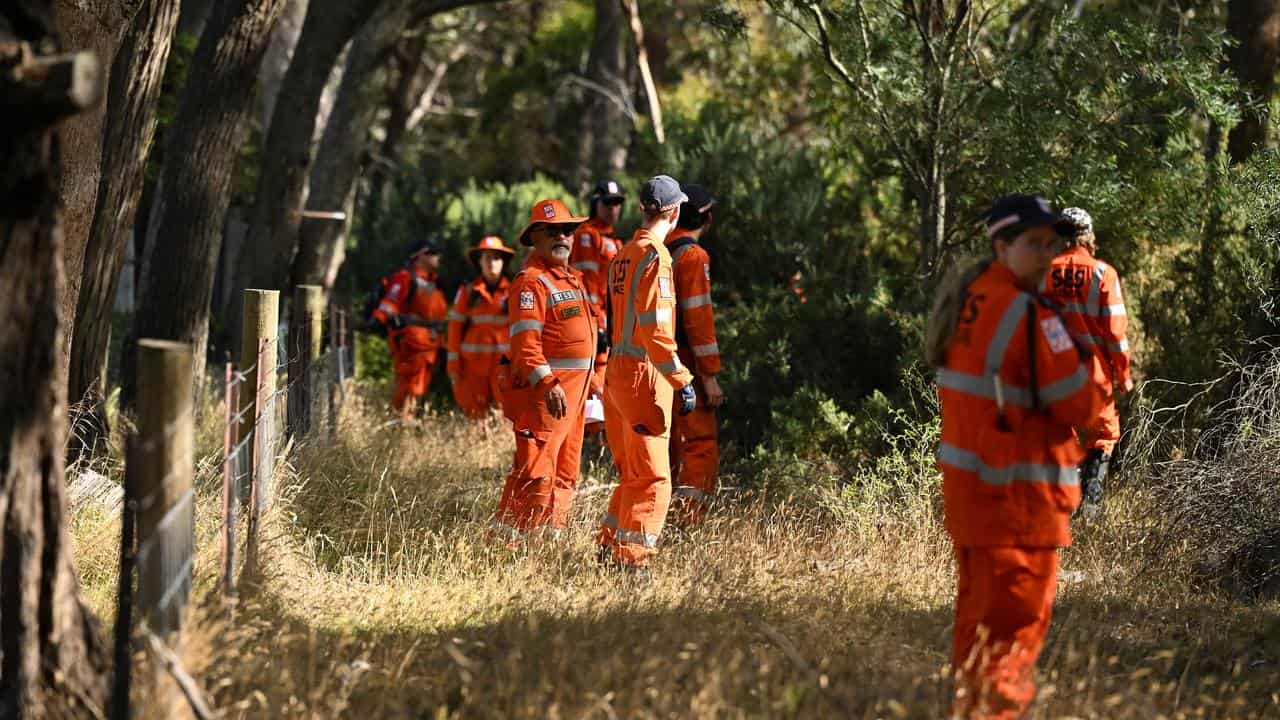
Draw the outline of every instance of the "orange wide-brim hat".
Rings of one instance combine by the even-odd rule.
[[[529,246],[533,244],[528,236],[530,231],[534,226],[544,224],[572,224],[576,225],[586,221],[589,218],[573,216],[561,200],[553,199],[543,199],[534,204],[530,212],[530,221],[520,233],[519,240],[522,245]]]
[[[483,237],[475,246],[468,249],[467,254],[473,261],[478,254],[484,251],[492,251],[504,254],[509,257],[514,255],[516,251],[504,244],[501,238],[492,235]]]

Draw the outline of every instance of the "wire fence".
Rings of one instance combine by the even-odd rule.
[[[219,591],[228,599],[235,597],[239,585],[259,572],[260,524],[277,495],[276,470],[296,443],[321,432],[334,436],[355,360],[344,311],[330,307],[327,324],[321,321],[322,308],[300,313],[296,302],[290,328],[272,325],[256,339],[256,353],[242,354],[239,366],[228,361],[221,373],[223,447],[216,474],[222,482],[218,532],[220,548]],[[110,717],[120,720],[129,717],[131,651],[140,646],[133,625],[135,616],[145,621],[145,634],[152,646],[179,631],[191,594],[196,558],[196,497],[193,483],[195,406],[190,380],[190,348],[186,347],[186,384],[152,368],[150,377],[142,377],[144,363],[139,363],[138,429],[127,441],[120,533],[120,576],[117,599],[115,684]],[[162,664],[176,680],[196,716],[202,715],[191,693],[193,683],[170,652]]]

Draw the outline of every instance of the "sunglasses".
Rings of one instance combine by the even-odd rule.
[[[602,201],[604,205],[612,207],[621,206],[624,202],[624,198],[607,198]]]
[[[576,228],[576,226],[571,224],[553,225],[540,225],[540,232],[553,237],[560,237],[571,236]]]

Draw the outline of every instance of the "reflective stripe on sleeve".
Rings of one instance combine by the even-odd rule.
[[[397,314],[397,310],[394,306],[384,301],[379,304],[378,309],[386,313],[393,314]]]
[[[710,343],[712,344],[696,345],[692,346],[693,355],[696,357],[704,357],[719,354],[718,343]]]
[[[682,366],[678,358],[679,357],[672,356],[671,360],[656,364],[656,368],[665,375],[673,375],[681,370]]]
[[[466,316],[460,313],[455,310],[450,310],[448,314],[446,319],[450,322],[460,322],[465,320]]]
[[[528,378],[530,385],[536,385],[543,379],[552,374],[552,369],[549,365],[545,364],[533,368],[530,372]]]
[[[679,304],[681,308],[686,310],[713,304],[712,303],[710,294],[701,294],[681,300]]]
[[[1129,350],[1129,345],[1126,339],[1122,339],[1118,342],[1108,342],[1107,345],[1108,350],[1115,352],[1125,352]]]
[[[1101,316],[1106,317],[1121,317],[1126,316],[1126,310],[1124,304],[1113,304],[1101,308]]]
[[[541,321],[530,319],[524,319],[511,324],[509,330],[509,334],[513,336],[523,332],[532,330],[541,332],[544,326]]]
[[[1008,485],[1013,482],[1040,483],[1074,486],[1079,484],[1079,472],[1076,466],[1062,466],[1040,463],[1018,463],[1005,467],[995,467],[986,465],[976,453],[947,443],[941,443],[936,456],[939,463],[964,471],[976,473],[981,481],[988,485],[1001,486]]]
[[[601,272],[599,264],[593,261],[581,261],[572,264],[572,267],[581,271]]]
[[[1089,378],[1084,367],[1077,367],[1076,371],[1067,377],[1040,388],[1040,400],[1045,403],[1054,403],[1066,399],[1084,387]]]
[[[472,324],[506,324],[508,320],[507,316],[503,315],[475,315],[471,317]]]
[[[666,323],[671,321],[671,312],[670,308],[659,308],[653,311],[643,312],[639,314],[639,325],[644,326],[653,325],[659,323]]]

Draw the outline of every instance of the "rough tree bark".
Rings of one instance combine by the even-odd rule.
[[[203,377],[210,296],[240,146],[244,141],[252,109],[255,78],[269,35],[284,5],[284,0],[231,0],[215,6],[193,58],[189,84],[182,93],[177,113],[166,139],[166,158],[148,231],[149,258],[131,338],[145,337],[190,342],[194,347],[193,376]],[[125,352],[125,403],[132,404],[132,352]]]
[[[301,219],[298,250],[291,273],[295,283],[320,285],[329,293],[344,256],[345,236],[350,224],[356,182],[384,83],[377,75],[390,48],[395,44],[410,15],[401,2],[394,7],[385,7],[375,15],[355,38],[348,53],[341,85],[322,138],[311,175],[308,208],[320,211],[346,211],[346,221],[311,218]],[[418,46],[417,62],[421,61],[421,45]]]
[[[93,452],[106,428],[102,407],[114,302],[130,229],[134,225],[147,162],[156,126],[156,111],[178,12],[179,0],[145,0],[136,13],[112,66],[107,104],[107,123],[101,157],[102,175],[113,180],[99,184],[97,203],[84,257],[84,267],[72,337],[70,360],[69,401],[78,404],[79,411],[73,414],[72,453]]]
[[[336,4],[316,2],[310,5],[294,54],[276,103],[264,146],[255,203],[251,212],[249,234],[234,278],[237,288],[283,289],[287,286],[298,236],[300,213],[305,203],[308,177],[311,171],[315,148],[313,142],[321,95],[343,48],[364,25],[383,0],[351,0]],[[236,325],[239,292],[235,292],[225,317],[229,325]],[[230,336],[234,342],[238,334],[233,331]]]
[[[286,4],[265,52],[259,73],[259,94],[257,104],[257,113],[259,125],[265,133],[269,127],[276,101],[299,39],[309,3],[308,0],[286,0]]]
[[[1228,50],[1228,65],[1252,100],[1251,104],[1245,107],[1241,121],[1231,131],[1228,142],[1228,148],[1232,163],[1244,162],[1255,152],[1266,147],[1268,137],[1269,115],[1268,109],[1275,87],[1275,79],[1280,57],[1280,0],[1231,0],[1228,5],[1228,31],[1238,43]]]
[[[580,155],[577,167],[590,176],[577,178],[580,184],[620,174],[625,165],[633,122],[627,113],[635,113],[629,78],[629,56],[626,39],[628,17],[624,16],[622,4],[617,0],[595,0],[595,27],[585,75],[586,93],[584,107],[580,120],[577,145]]]
[[[63,208],[62,222],[64,269],[67,277],[58,303],[68,328],[74,327],[84,259],[98,196],[104,129],[107,107],[101,102],[96,107],[67,121],[59,133],[63,155],[63,171],[59,180],[59,193]],[[105,69],[110,66],[139,4],[136,0],[54,0],[55,19],[65,47],[93,52]],[[71,333],[63,336],[64,348],[59,370],[65,380],[70,349]]]
[[[6,298],[0,330],[0,516],[0,718],[87,717],[102,707],[106,696],[105,653],[96,621],[81,601],[66,521],[63,458],[66,429],[66,387],[58,372],[64,324],[59,302],[64,282],[58,187],[61,154],[55,124],[62,117],[95,104],[98,81],[91,72],[92,59],[59,62],[51,73],[38,72],[45,58],[23,59],[57,46],[50,1],[0,4],[0,157],[6,159],[0,169],[0,283]],[[24,65],[21,77],[12,71]]]

